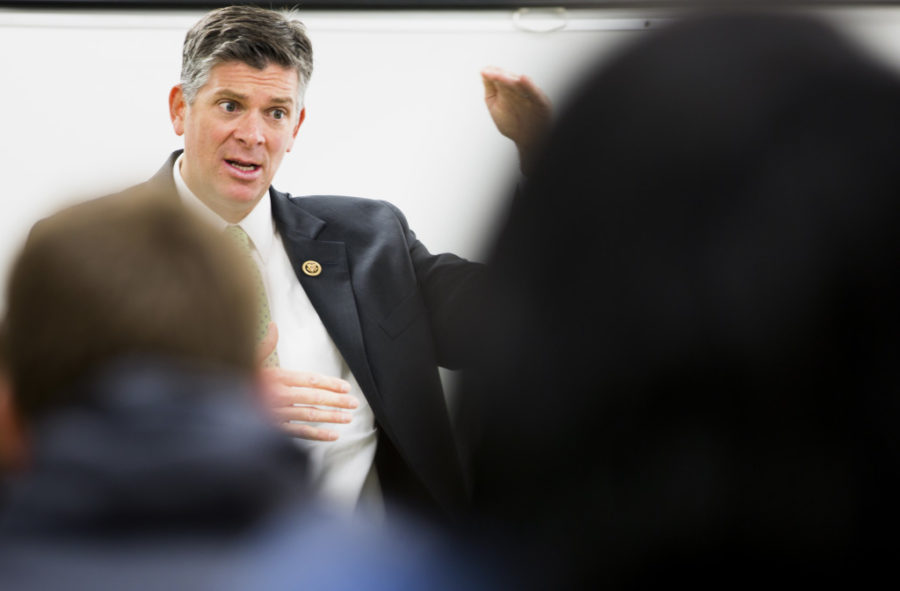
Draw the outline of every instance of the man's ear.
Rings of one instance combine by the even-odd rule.
[[[170,116],[176,135],[180,136],[184,134],[184,130],[185,112],[187,107],[182,90],[181,84],[173,86],[169,95],[169,106]]]
[[[304,121],[306,112],[305,113],[305,106],[300,112],[297,123],[293,129],[292,136],[288,147],[286,151],[289,152],[291,149],[298,133],[300,127]]]
[[[24,434],[19,417],[14,408],[11,384],[6,373],[0,373],[0,470],[19,470],[26,464],[26,446]]]

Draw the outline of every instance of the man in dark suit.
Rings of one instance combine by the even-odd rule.
[[[312,71],[311,45],[302,25],[277,12],[237,5],[208,13],[185,36],[181,82],[171,90],[169,102],[174,131],[184,137],[184,152],[175,152],[150,182],[214,225],[239,236],[260,273],[259,286],[262,307],[260,358],[265,360],[271,407],[280,424],[304,447],[310,458],[313,483],[325,501],[346,512],[364,506],[380,514],[387,500],[400,499],[405,505],[453,512],[465,499],[464,478],[449,421],[437,367],[458,367],[466,361],[468,316],[483,267],[450,254],[432,255],[410,230],[401,212],[388,203],[364,199],[323,196],[296,198],[271,188],[271,180],[304,121],[303,93]],[[485,71],[486,99],[500,131],[515,140],[522,154],[532,148],[550,109],[546,99],[528,79]]]

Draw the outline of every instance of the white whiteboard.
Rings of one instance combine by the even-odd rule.
[[[638,39],[671,13],[608,10],[300,12],[314,44],[315,70],[307,96],[307,119],[275,180],[275,187],[296,194],[344,194],[386,199],[400,206],[414,230],[432,251],[450,251],[478,259],[516,178],[516,153],[511,143],[494,130],[483,104],[479,69],[490,64],[531,75],[558,103],[586,65],[609,54],[621,43]],[[0,222],[0,288],[4,288],[8,266],[34,222],[66,202],[140,182],[156,171],[170,151],[182,146],[168,119],[167,94],[179,77],[181,44],[185,33],[202,12],[40,11],[0,9],[0,111],[5,115],[0,153],[4,178]],[[900,64],[900,8],[836,10],[828,13],[890,59]]]

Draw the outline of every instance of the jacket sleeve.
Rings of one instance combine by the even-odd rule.
[[[478,303],[483,300],[480,296],[486,274],[484,265],[449,253],[432,254],[409,227],[404,215],[395,205],[384,202],[393,212],[402,227],[418,285],[427,313],[439,366],[451,369],[459,369],[471,363],[479,321],[480,310]]]

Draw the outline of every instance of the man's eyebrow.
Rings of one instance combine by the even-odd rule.
[[[220,89],[213,94],[214,98],[228,98],[243,101],[248,100],[248,95],[227,89]],[[293,106],[295,100],[291,97],[274,97],[269,101],[271,104]]]
[[[231,98],[239,100],[245,100],[249,97],[244,94],[232,91],[228,89],[220,89],[214,93],[214,98]]]
[[[278,104],[280,105],[284,104],[286,105],[293,106],[294,100],[292,97],[273,97],[270,102],[274,104]]]

